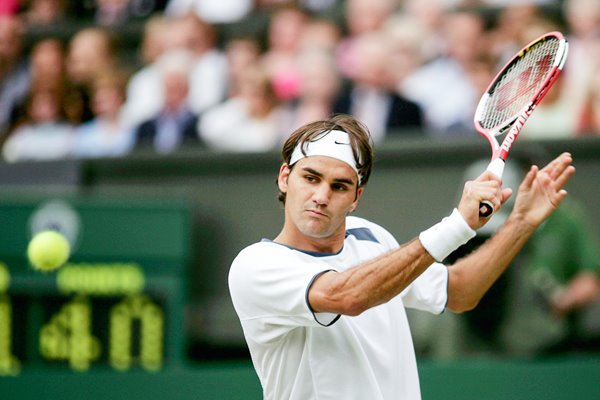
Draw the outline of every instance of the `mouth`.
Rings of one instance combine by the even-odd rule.
[[[309,209],[305,211],[310,215],[308,216],[319,218],[328,218],[328,215],[324,213],[314,209]]]

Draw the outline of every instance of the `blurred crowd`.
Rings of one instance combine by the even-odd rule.
[[[600,134],[600,3],[596,0],[294,0],[163,0],[101,0],[77,2],[62,0],[4,0],[0,5],[0,143],[5,161],[122,156],[142,148],[161,154],[194,147],[220,151],[257,152],[276,150],[292,131],[307,122],[336,113],[354,114],[368,126],[377,145],[392,137],[430,137],[436,139],[477,136],[472,124],[475,105],[497,70],[519,49],[542,33],[559,29],[570,41],[570,56],[560,79],[525,127],[523,139],[569,138]],[[124,48],[123,36],[134,37]]]

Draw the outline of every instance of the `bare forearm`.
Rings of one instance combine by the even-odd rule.
[[[517,218],[512,218],[489,240],[472,253],[449,267],[448,300],[448,308],[456,312],[468,311],[476,306],[485,293],[506,269],[518,254],[535,230],[535,228],[521,221]]]
[[[309,293],[309,301],[314,311],[321,312],[331,312],[349,315],[357,315],[370,308],[386,302],[399,294],[435,261],[424,248],[419,241],[415,239],[400,248],[341,273],[327,273],[317,279],[314,283]]]

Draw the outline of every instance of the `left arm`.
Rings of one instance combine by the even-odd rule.
[[[489,240],[474,252],[449,267],[448,298],[448,308],[453,311],[458,312],[468,311],[476,306],[485,293],[505,270],[537,228],[560,204],[568,193],[563,188],[575,171],[570,153],[563,153],[540,171],[535,165],[530,170],[520,185],[513,210],[504,226]]]

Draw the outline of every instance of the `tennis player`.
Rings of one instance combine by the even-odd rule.
[[[338,115],[328,120],[310,123],[294,132],[282,147],[283,162],[277,180],[285,215],[284,227],[274,240],[265,239],[242,250],[232,264],[229,275],[230,292],[266,399],[361,399],[420,399],[420,392],[416,360],[405,310],[409,307],[440,314],[447,308],[458,313],[471,309],[505,269],[537,227],[555,210],[567,194],[562,188],[574,173],[571,156],[565,152],[541,170],[533,166],[519,187],[513,210],[503,227],[490,240],[469,256],[450,266],[441,263],[450,253],[473,237],[488,219],[479,218],[479,202],[489,200],[497,211],[511,195],[511,189],[502,189],[500,180],[488,172],[465,184],[461,199],[452,214],[402,246],[381,226],[350,214],[357,208],[371,172],[373,153],[370,136],[366,128],[353,117]]]

